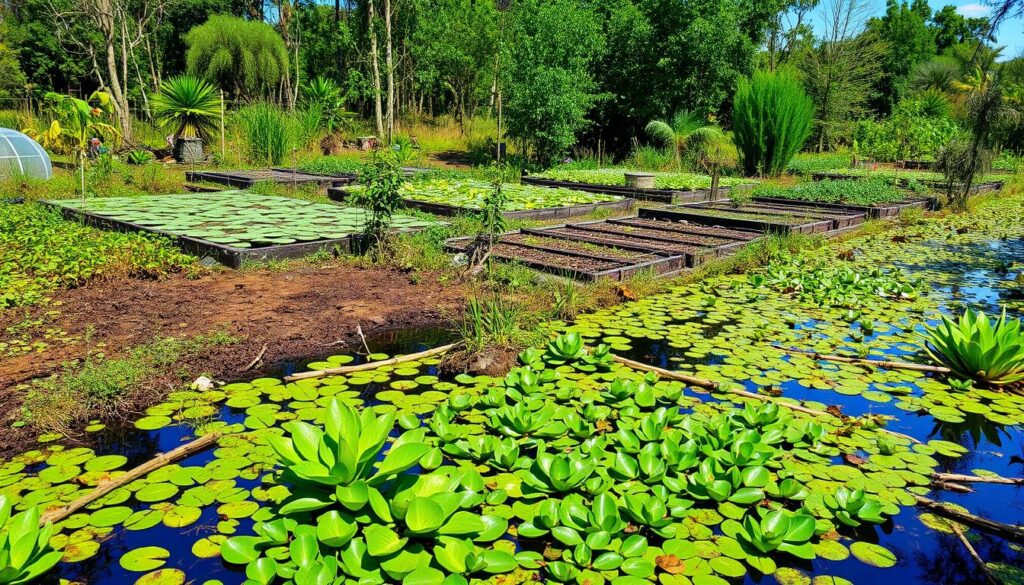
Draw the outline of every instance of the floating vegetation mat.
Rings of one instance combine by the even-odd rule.
[[[320,204],[290,198],[254,194],[242,191],[158,196],[94,198],[85,201],[68,199],[48,202],[54,205],[80,212],[85,212],[118,222],[139,226],[144,229],[203,240],[235,248],[252,248],[346,238],[362,231],[367,212],[359,208]],[[399,215],[394,217],[394,227],[398,229],[418,229],[432,225],[430,221]]]
[[[575,169],[563,169],[553,168],[533,176],[538,178],[589,184],[617,186],[626,186],[625,173],[646,172],[627,168]],[[711,176],[689,173],[653,172],[655,189],[676,190],[688,190],[707,189],[711,187]],[[742,178],[720,177],[720,186],[724,187],[754,183],[753,180]]]
[[[473,582],[644,585],[771,583],[976,583],[982,578],[947,521],[914,507],[917,496],[928,495],[1006,523],[1024,523],[1024,501],[1017,487],[977,484],[973,494],[930,493],[934,471],[1021,476],[1024,402],[1018,395],[960,386],[917,372],[831,364],[777,351],[775,344],[850,355],[907,359],[916,354],[921,326],[964,302],[1021,315],[1024,238],[1021,198],[993,202],[970,216],[930,221],[891,233],[851,239],[796,258],[780,258],[763,271],[742,277],[724,276],[586,316],[573,325],[548,324],[560,337],[520,355],[520,366],[504,378],[465,375],[440,379],[435,358],[292,382],[270,377],[170,395],[128,430],[94,428],[95,449],[67,446],[55,434],[0,465],[0,491],[20,509],[56,507],[193,436],[220,431],[217,445],[117,489],[57,524],[49,542],[64,554],[54,576],[93,583],[403,583],[409,585],[461,585]],[[1019,582],[1022,548],[957,524],[1005,583]],[[721,391],[709,394],[614,363],[612,353],[721,381]],[[318,370],[353,363],[352,356],[337,355],[307,365]],[[730,392],[733,387],[761,392],[783,404],[743,398]],[[798,402],[829,414],[813,416],[785,408]]]

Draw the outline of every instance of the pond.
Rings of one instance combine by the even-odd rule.
[[[584,357],[567,337],[522,357],[537,374],[519,369],[504,380],[478,376],[439,377],[435,358],[291,383],[275,377],[232,383],[211,391],[176,391],[129,429],[94,428],[91,448],[65,446],[59,436],[40,436],[40,445],[0,465],[0,486],[22,506],[67,503],[97,484],[203,433],[222,431],[217,447],[188,457],[117,490],[58,524],[53,542],[66,556],[51,577],[96,583],[243,583],[245,568],[222,561],[219,546],[227,537],[253,535],[255,523],[276,519],[282,506],[305,491],[272,474],[277,457],[269,444],[287,421],[323,422],[332,401],[399,417],[390,435],[421,436],[427,452],[396,478],[379,484],[391,507],[411,490],[423,498],[423,478],[442,478],[479,531],[470,535],[484,559],[475,579],[523,567],[502,583],[550,579],[599,585],[754,583],[878,583],[980,583],[987,582],[947,522],[914,506],[916,495],[940,500],[1000,522],[1024,524],[1024,490],[1009,485],[972,484],[973,493],[938,492],[930,486],[932,472],[1024,477],[1024,398],[977,388],[955,391],[941,378],[916,372],[823,362],[785,348],[886,359],[919,359],[918,338],[925,325],[966,305],[1023,315],[1024,230],[1019,199],[966,216],[838,242],[795,259],[780,260],[756,276],[724,276],[550,326],[552,333],[577,332],[592,347],[604,343],[617,355],[724,383],[856,418],[812,417],[754,401],[743,411],[741,399],[724,391],[711,394],[624,368],[597,349]],[[440,546],[426,548],[409,515],[389,522],[353,512],[360,543],[386,523],[412,540],[407,547],[372,555],[385,573],[362,577],[368,582],[439,583]],[[964,526],[963,530],[983,559],[1010,584],[1014,567],[1024,566],[1024,548]],[[796,526],[802,507],[814,516],[813,530],[777,548],[752,534],[747,519],[762,525],[773,509]],[[441,331],[410,332],[370,343],[374,360],[444,342]],[[840,521],[833,496],[845,487],[862,489],[881,512],[864,511],[849,524]],[[336,354],[305,364],[281,364],[281,377],[302,366],[313,369],[358,363],[362,357]],[[551,457],[581,477],[566,481],[540,463]],[[262,544],[261,555],[286,565],[289,549]],[[567,510],[546,527],[546,504],[557,500]],[[708,458],[738,472],[704,471]],[[596,503],[618,502],[613,514]],[[323,543],[319,554],[342,550]]]

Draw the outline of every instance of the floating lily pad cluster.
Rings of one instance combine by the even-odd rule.
[[[242,191],[155,196],[96,198],[85,200],[62,200],[54,203],[70,208],[176,235],[192,237],[237,248],[259,247],[344,238],[362,231],[367,212],[359,208],[320,204],[290,198],[255,194]],[[428,227],[431,223],[425,220],[398,215],[393,218],[395,229],[414,229]]]
[[[624,168],[576,169],[564,169],[554,168],[535,175],[541,178],[580,183],[619,186],[625,186],[625,173],[640,172],[634,169]],[[711,187],[711,177],[707,175],[677,172],[653,172],[655,189],[686,190],[706,189]],[[720,177],[720,185],[724,187],[755,183],[751,179],[728,177]]]

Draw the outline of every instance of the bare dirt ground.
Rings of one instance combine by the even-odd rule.
[[[221,331],[238,338],[239,342],[212,347],[175,365],[174,372],[197,376],[205,373],[221,381],[250,377],[271,369],[274,364],[334,352],[351,351],[357,341],[357,326],[368,336],[394,329],[445,326],[464,304],[464,292],[460,284],[439,282],[438,275],[421,272],[415,280],[400,271],[339,265],[324,266],[301,265],[282,270],[220,271],[194,279],[179,276],[157,281],[125,280],[106,281],[56,294],[60,313],[48,326],[62,329],[78,342],[50,344],[40,352],[0,360],[0,400],[9,416],[20,402],[18,387],[36,378],[51,376],[67,363],[84,357],[89,348],[102,347],[107,357],[114,357],[161,336],[193,336]],[[0,313],[0,331],[25,318],[25,312],[9,311]],[[245,369],[266,345],[260,365],[250,370]]]

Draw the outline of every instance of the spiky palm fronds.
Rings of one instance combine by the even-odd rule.
[[[954,90],[954,86],[959,78],[959,69],[956,64],[946,59],[937,58],[921,63],[915,68],[911,82],[915,90],[922,91],[934,90],[941,92],[949,92]]]
[[[152,100],[154,117],[164,128],[171,128],[176,136],[183,138],[204,138],[214,131],[220,112],[220,101],[213,86],[204,80],[194,76],[182,75],[162,82],[160,91]]]

